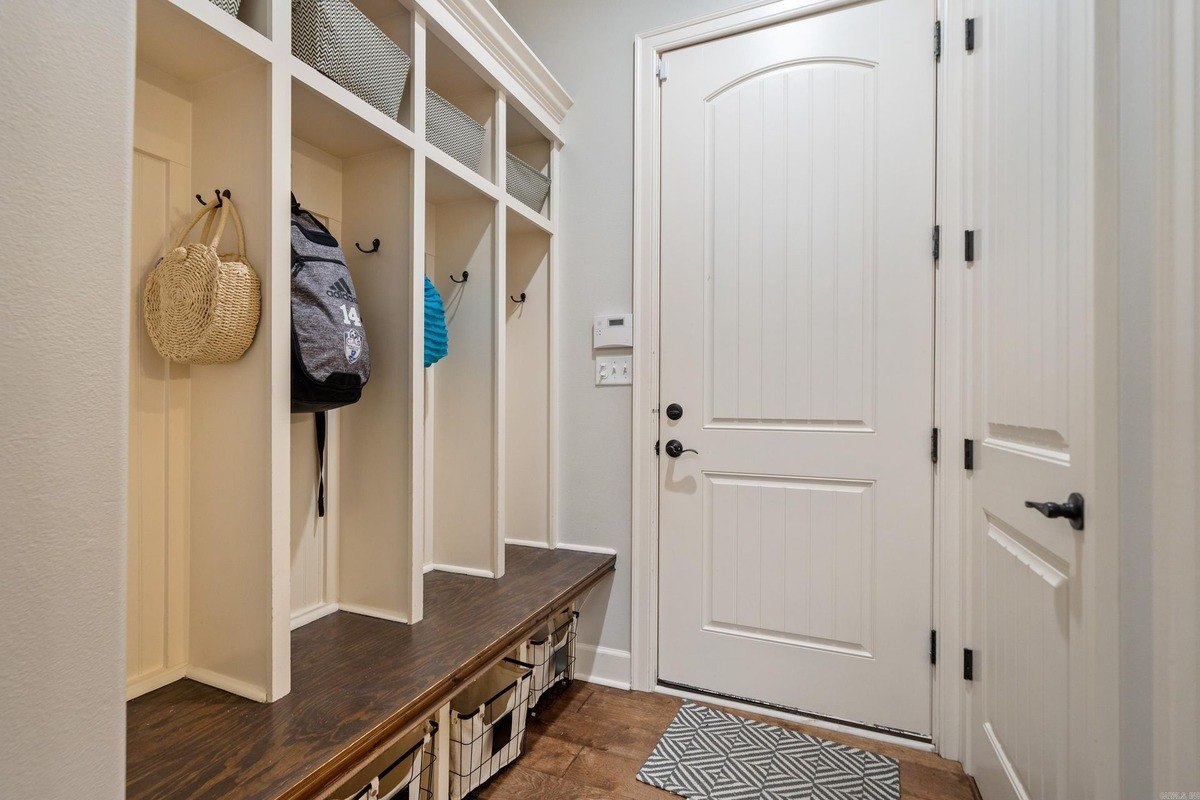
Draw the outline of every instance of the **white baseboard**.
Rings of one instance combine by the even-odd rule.
[[[393,612],[368,606],[346,603],[338,603],[339,610],[366,616],[374,617],[388,621],[403,623],[407,624],[409,621],[407,617]]]
[[[131,700],[188,676],[186,664],[177,667],[157,672],[145,677],[140,678],[128,684],[126,692],[126,699]]]
[[[657,684],[654,691],[660,693],[708,705],[717,706],[733,710],[757,714],[794,723],[852,735],[876,741],[902,746],[921,751],[936,752],[935,745],[865,728],[841,724],[822,719],[784,712],[776,709],[738,702],[734,700],[683,690]]]
[[[566,550],[588,553],[608,555],[617,555],[617,551],[612,548],[582,544],[559,542],[556,548]]]
[[[263,688],[230,677],[214,671],[190,665],[186,670],[186,677],[242,697],[258,702],[266,702],[267,696]]]
[[[336,603],[324,603],[292,617],[290,627],[293,631],[310,623],[333,613],[339,610],[339,605]]]
[[[605,686],[626,690],[630,690],[631,662],[629,652],[609,648],[576,643],[576,655],[575,678]]]
[[[526,540],[506,538],[505,543],[508,545],[545,549],[554,549],[549,543],[542,541]]]
[[[493,579],[496,577],[494,571],[459,566],[440,564],[429,564],[424,569],[425,574],[431,571],[439,571],[476,577],[490,578]]]

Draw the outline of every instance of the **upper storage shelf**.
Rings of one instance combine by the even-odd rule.
[[[496,173],[495,157],[497,98],[496,90],[465,60],[449,46],[435,36],[428,38],[426,52],[425,139],[437,150],[430,155],[452,172],[458,172],[456,164],[494,184]]]
[[[556,145],[516,107],[510,104],[506,114],[506,173],[505,187],[511,218],[515,216],[519,227],[537,229],[548,233],[553,232],[550,210],[550,193],[553,179],[552,168],[555,159]]]
[[[413,149],[415,141],[412,130],[413,23],[411,12],[397,3],[378,0],[301,0],[297,11],[294,6],[292,21],[293,133],[328,152],[343,158],[374,152],[399,144]]]
[[[197,83],[235,70],[254,62],[269,62],[272,57],[272,43],[264,33],[268,15],[252,13],[256,5],[255,0],[245,0],[241,14],[248,19],[262,19],[260,28],[253,27],[240,18],[236,18],[207,0],[141,0],[137,7],[137,60],[189,84]]]

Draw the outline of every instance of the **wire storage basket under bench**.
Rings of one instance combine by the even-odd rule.
[[[430,720],[423,726],[401,738],[331,795],[333,800],[431,800],[433,768],[436,761],[436,735],[439,727],[435,721]]]
[[[510,658],[500,662],[463,690],[450,704],[449,767],[451,800],[460,800],[519,757],[522,751],[529,705],[529,691],[533,666]]]
[[[574,674],[576,657],[575,652],[579,613],[568,607],[554,616],[543,631],[528,642],[526,659],[533,667],[530,695],[530,708],[535,708],[544,695],[555,685],[572,681]]]

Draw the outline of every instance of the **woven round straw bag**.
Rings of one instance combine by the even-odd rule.
[[[148,276],[143,297],[143,317],[150,339],[160,354],[176,362],[194,364],[211,364],[231,362],[240,358],[252,343],[260,317],[260,280],[246,259],[244,233],[240,217],[232,201],[226,197],[221,204],[202,208],[176,238],[170,250]],[[217,248],[227,221],[231,215],[236,233],[238,248],[236,254],[219,255]],[[200,242],[182,244],[185,238],[202,218],[206,221]]]

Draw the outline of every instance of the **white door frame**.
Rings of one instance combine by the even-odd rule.
[[[963,48],[964,0],[937,0],[942,29],[942,55],[937,67],[937,220],[943,234],[936,278],[935,393],[934,424],[940,429],[941,449],[934,480],[932,621],[938,637],[938,663],[933,672],[933,742],[943,757],[962,760],[968,711],[962,679],[962,659],[970,599],[968,552],[962,534],[969,529],[969,480],[962,466],[969,396],[965,390],[968,357],[965,267],[961,232],[967,229],[966,160],[968,99],[964,78],[967,56]],[[768,0],[652,31],[635,38],[634,151],[634,357],[632,455],[632,546],[631,683],[634,690],[653,691],[657,687],[658,467],[654,447],[657,440],[659,353],[659,207],[660,199],[658,58],[671,50],[853,4],[862,0]],[[1097,690],[1116,685],[1116,613],[1094,647]],[[1111,735],[1101,734],[1097,752],[1116,761],[1118,733],[1115,723]],[[930,32],[930,59],[934,58],[934,35]],[[1094,0],[1099,8],[1111,0]],[[1115,458],[1111,485],[1115,486]]]

